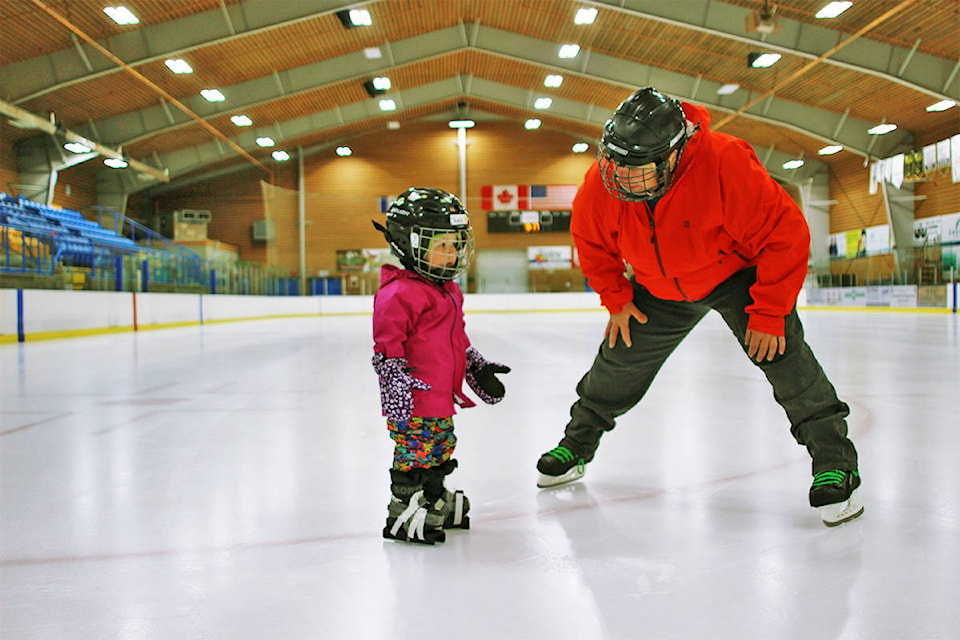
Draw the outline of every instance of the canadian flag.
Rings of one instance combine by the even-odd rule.
[[[483,210],[521,210],[530,208],[530,185],[486,185],[481,187],[481,206]]]

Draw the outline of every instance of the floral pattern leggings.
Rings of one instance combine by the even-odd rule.
[[[395,444],[394,453],[393,468],[402,471],[409,471],[414,469],[435,467],[451,459],[457,440],[453,430],[453,420],[451,415],[446,417],[413,417],[405,421],[387,421],[388,430]]]

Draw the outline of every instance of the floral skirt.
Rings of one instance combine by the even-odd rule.
[[[445,417],[413,417],[406,421],[387,421],[388,430],[395,444],[394,453],[393,468],[402,471],[409,471],[413,469],[435,467],[449,460],[453,454],[457,439],[454,433],[452,416]]]

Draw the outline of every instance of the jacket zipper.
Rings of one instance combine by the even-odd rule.
[[[654,220],[653,213],[648,205],[644,204],[647,211],[647,215],[651,234],[651,240],[662,276],[667,277],[658,244]],[[674,284],[680,294],[685,301],[689,301],[689,298],[680,285],[678,278],[673,277]]]

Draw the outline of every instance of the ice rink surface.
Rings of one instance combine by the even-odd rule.
[[[535,460],[561,438],[576,383],[593,361],[607,316],[599,312],[468,313],[468,334],[485,357],[511,365],[504,402],[463,411],[456,416],[460,469],[447,480],[472,500],[471,531],[449,531],[446,543],[431,548],[383,540],[392,446],[381,419],[368,315],[263,320],[0,346],[0,638],[7,640],[199,640],[741,639],[779,640],[960,638],[960,324],[955,314],[802,310],[808,340],[852,414],[848,423],[861,457],[863,517],[831,530],[807,504],[811,467],[760,371],[751,365],[717,314],[710,314],[666,364],[645,400],[618,421],[578,484],[537,490]]]

